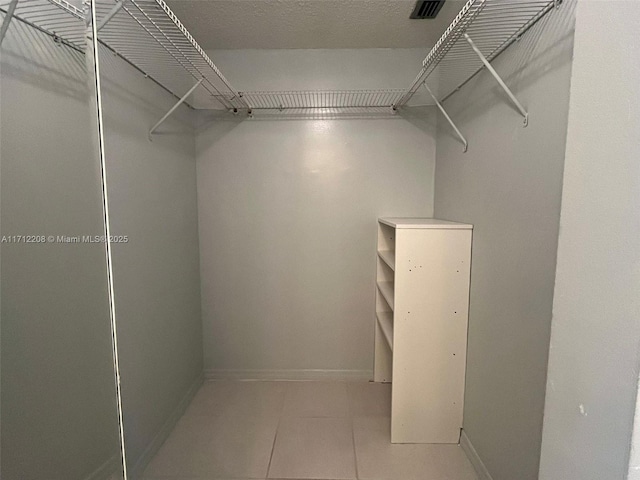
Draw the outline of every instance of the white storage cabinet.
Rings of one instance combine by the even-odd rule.
[[[462,421],[465,373],[471,253],[472,225],[433,219],[399,218],[380,218],[378,226],[378,243],[374,378],[375,382],[392,382],[391,443],[458,443]]]

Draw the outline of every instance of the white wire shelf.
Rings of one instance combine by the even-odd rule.
[[[387,89],[385,90],[336,90],[266,92],[262,91],[254,92],[243,92],[242,96],[252,110],[277,110],[281,111],[290,110],[321,109],[352,109],[388,107],[392,109],[407,91],[403,89]]]
[[[436,100],[448,97],[484,67],[482,62],[467,40],[467,34],[489,62],[562,0],[469,0],[424,60],[418,75],[408,89],[310,91],[267,92],[263,91],[237,92],[163,0],[124,0],[121,4],[116,0],[95,0],[100,42],[180,99],[187,92],[194,91],[185,101],[193,108],[207,109],[288,111],[310,109],[368,109],[395,108],[420,104],[418,89],[437,71]],[[14,16],[51,35],[55,40],[81,51],[85,50],[85,17],[83,9],[65,0],[18,0]],[[5,13],[12,0],[0,0],[0,9]]]
[[[77,50],[84,51],[85,45],[85,17],[83,9],[64,0],[19,0],[15,6],[14,17],[53,37],[56,42],[63,43]],[[0,0],[0,9],[3,13],[3,19],[11,4],[11,0]]]
[[[111,49],[149,75],[177,96],[181,96],[202,78],[200,86],[189,102],[195,108],[222,108],[229,109],[249,107],[163,0],[124,0],[122,8],[100,30],[98,36],[100,41],[108,45]],[[117,4],[116,0],[96,0],[98,22],[107,17]]]
[[[422,67],[411,86],[397,105],[403,107],[432,75],[437,75],[437,97],[443,101],[484,68],[482,61],[467,41],[465,34],[469,36],[488,61],[491,61],[555,6],[560,4],[562,0],[469,0],[462,9],[423,61]]]
[[[200,91],[190,99],[189,104],[196,108],[247,109],[247,105],[216,66],[169,8],[163,0],[125,0],[119,10],[113,15],[116,0],[95,0],[98,23],[110,17],[98,33],[99,41],[113,52],[117,54],[179,98],[197,82],[202,79]],[[50,35],[57,41],[81,51],[86,49],[86,32],[85,13],[83,9],[65,0],[19,0],[12,16]],[[12,0],[0,0],[0,9],[6,15]]]

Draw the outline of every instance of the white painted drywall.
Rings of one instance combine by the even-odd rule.
[[[315,369],[336,370],[341,374],[372,375],[376,241],[376,219],[380,216],[431,216],[435,151],[435,115],[431,106],[408,120],[400,117],[279,119],[257,115],[252,119],[228,116],[204,122],[197,135],[198,194],[205,357],[205,371],[225,374],[238,369],[241,375],[304,375]],[[346,71],[359,62],[357,52],[351,51],[351,62],[343,51],[332,57],[325,52],[319,53],[329,73],[325,79],[318,79],[322,69],[293,67],[318,52],[297,50],[265,54],[283,59],[276,64],[263,60],[251,76],[248,64],[231,65],[232,58],[225,61],[231,79],[238,72],[248,72],[239,88],[257,88],[263,78],[265,88],[277,88],[276,78],[282,78],[281,88],[293,88],[307,80],[316,87],[353,88],[351,73],[340,76],[340,65]],[[256,52],[239,52],[236,61],[259,62]],[[385,85],[384,79],[365,79],[372,85]],[[414,63],[404,74],[409,79],[416,72]]]
[[[571,92],[554,303],[540,478],[544,480],[609,480],[626,478],[637,391],[640,327],[640,214],[640,114],[637,107],[640,97],[640,40],[638,29],[640,1],[588,1],[578,1]]]
[[[530,113],[529,127],[524,128],[522,118],[488,72],[484,71],[445,102],[445,106],[470,144],[466,154],[449,125],[440,116],[438,125],[435,189],[435,217],[474,224],[464,427],[466,434],[494,480],[537,480],[541,435],[562,181],[573,36],[573,2],[564,1],[559,10],[550,14],[492,63]]]
[[[103,476],[120,464],[109,312],[105,253],[103,243],[2,243],[1,297],[2,361],[1,384],[2,430],[1,434],[2,458],[0,477],[7,480],[82,480],[101,470]],[[92,118],[83,55],[64,46],[56,46],[52,39],[14,20],[2,45],[0,68],[1,235],[99,236],[104,234],[98,153],[93,142]]]
[[[108,187],[112,236],[127,235],[130,241],[113,245],[113,267],[127,461],[130,471],[139,472],[141,464],[148,460],[145,452],[171,417],[202,372],[202,356],[195,153],[190,111],[181,107],[159,130],[151,141],[148,137],[149,128],[175,103],[175,99],[111,53],[101,50],[100,60],[103,77],[103,98]]]

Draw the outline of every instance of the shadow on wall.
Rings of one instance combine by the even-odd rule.
[[[107,48],[101,45],[98,51],[99,56],[102,94],[102,105],[104,110],[105,130],[110,134],[116,134],[135,139],[148,137],[151,126],[165,114],[178,101],[177,97],[151,79],[146,77],[120,57]],[[163,123],[154,133],[150,140],[164,138],[163,146],[169,148],[176,148],[176,153],[180,153],[180,148],[170,143],[173,137],[193,134],[194,123],[193,118],[194,110],[187,106],[183,106],[171,114],[167,122]],[[130,108],[141,114],[145,121],[141,123],[139,115],[122,115],[123,111]]]
[[[540,78],[557,69],[568,62],[571,56],[566,54],[573,49],[573,27],[576,1],[566,1],[555,11],[551,11],[535,25],[518,41],[520,55],[508,55],[510,60],[500,63],[498,72],[505,82],[527,109],[527,99],[522,97],[520,93],[526,90],[530,86],[536,84]],[[480,97],[475,94],[473,88],[461,90],[452,95],[465,95],[465,102],[457,102],[461,107],[447,111],[456,123],[460,118],[469,121],[481,116],[491,106],[495,103],[495,97],[499,97],[504,102],[511,106],[511,101],[505,93],[496,83],[490,90],[491,94]],[[448,126],[444,131],[452,138],[458,138]],[[477,75],[490,75],[482,69]],[[519,116],[519,112],[513,107],[514,112]],[[470,101],[474,97],[481,101]],[[477,76],[470,81],[477,81]]]
[[[56,94],[86,103],[88,92],[87,85],[88,79],[84,52],[68,45],[55,42],[53,37],[14,18],[2,45],[0,63],[3,75]],[[99,50],[101,69],[102,90],[104,95],[108,97],[107,103],[116,99],[159,119],[177,101],[177,97],[169,93],[129,65],[105,46],[101,46]],[[192,119],[176,111],[172,117],[183,120],[178,127],[174,121],[168,129],[166,123],[156,134],[161,136],[192,134]],[[166,103],[161,105],[152,96],[142,96],[134,92],[146,89],[165,93]],[[110,128],[121,128],[123,132],[130,132],[130,125],[120,122],[112,122]],[[124,79],[120,73],[126,69],[130,70],[130,75]],[[144,126],[148,129],[152,125]]]
[[[52,37],[33,28],[15,19],[10,25],[10,29],[2,44],[1,61],[2,74],[47,91],[83,102],[87,102],[87,75],[84,54],[71,47],[56,43]]]
[[[246,112],[235,114],[222,110],[197,110],[196,129],[198,135],[206,131],[208,135],[199,138],[206,138],[206,144],[201,145],[204,148],[216,143],[243,122],[320,120],[338,121],[343,120],[403,120],[407,121],[420,130],[431,135],[436,127],[436,117],[430,113],[433,106],[418,106],[401,109],[395,112],[389,107],[326,109],[294,109],[281,112],[276,110],[258,110],[249,118]]]
[[[107,48],[101,45],[99,49],[99,57],[105,121],[105,127],[111,132],[133,137],[148,136],[148,131],[154,122],[142,125],[134,121],[140,117],[121,115],[111,109],[112,105],[126,105],[150,118],[159,120],[178,100],[176,96],[157,84],[154,80],[146,77],[120,57]],[[166,122],[153,134],[153,138],[168,137],[193,134],[193,109],[186,107],[181,107],[172,114],[169,122]]]
[[[429,113],[436,107],[434,106],[411,107],[402,109],[399,113],[400,117],[407,121],[420,130],[430,135],[434,132],[437,126],[437,115]]]
[[[65,44],[56,43],[52,37],[16,19],[11,22],[9,31],[2,44],[1,63],[2,74],[43,90],[85,103],[88,98],[88,77],[84,52]],[[167,105],[160,105],[150,98],[136,94],[138,83],[143,82],[140,86],[144,89],[155,89],[159,91],[163,89],[131,67],[105,47],[99,49],[103,92],[107,98],[106,104],[116,99],[159,119],[178,98],[166,93]],[[165,125],[158,135],[170,135],[192,133],[192,122],[176,111],[174,118],[184,118],[185,128],[178,127],[173,123],[170,131]],[[112,122],[110,128],[119,128],[128,132],[131,126],[118,122]],[[132,74],[124,80],[119,74],[124,69],[130,69]],[[128,83],[135,81],[136,85],[132,86]]]

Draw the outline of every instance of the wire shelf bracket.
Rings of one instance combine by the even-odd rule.
[[[528,113],[527,111],[520,102],[487,59],[473,41],[469,35],[465,32],[464,37],[474,51],[478,56],[484,65],[507,95],[524,118],[524,126],[528,126]]]
[[[208,56],[170,8],[163,0],[128,0],[136,7],[131,9],[125,8],[138,24],[147,30],[194,78],[203,78],[208,89],[213,96],[228,109],[239,107],[248,108],[247,104]]]
[[[7,12],[3,20],[2,25],[0,28],[0,46],[9,27],[9,25],[12,19],[17,6],[18,0],[12,0],[7,10]]]
[[[202,79],[201,88],[184,103],[191,108],[218,109],[249,108],[247,104],[163,0],[94,0],[96,6],[98,42],[173,95],[177,99],[196,82]],[[9,21],[18,20],[51,36],[56,42],[70,47],[82,53],[86,53],[85,34],[85,22],[86,12],[73,4],[74,0],[0,0],[0,13],[4,14],[0,22],[5,25],[2,31],[6,30]]]
[[[85,23],[86,13],[80,8],[64,0],[19,0],[14,4],[12,0],[3,5],[4,1],[0,0],[0,12],[4,13],[4,24],[10,16],[12,22],[19,21],[51,37],[56,44],[67,46],[81,53],[85,51],[86,45],[86,32]],[[12,5],[16,6],[12,16],[8,15]]]
[[[179,106],[183,104],[186,100],[201,83],[203,82],[204,78],[202,78],[197,81],[197,83],[190,88],[174,105],[149,131],[149,139],[151,139],[151,136],[157,129]]]
[[[463,144],[463,152],[467,152],[468,148],[468,142],[464,136],[455,124],[444,108],[441,103],[436,97],[424,81],[423,85],[429,94],[432,98],[438,108],[450,125],[454,130],[460,139]]]
[[[97,30],[98,32],[105,27],[108,22],[120,11],[124,5],[124,0],[118,0],[111,9],[100,21],[97,26]]]
[[[435,93],[442,103],[457,91],[491,62],[548,13],[561,5],[563,0],[467,0],[460,11],[424,59],[420,70],[412,83],[398,103],[398,107],[404,107],[426,80],[433,76],[438,78],[438,87]],[[470,49],[466,36],[472,38],[481,55]],[[519,111],[525,116],[524,108],[515,104]]]

